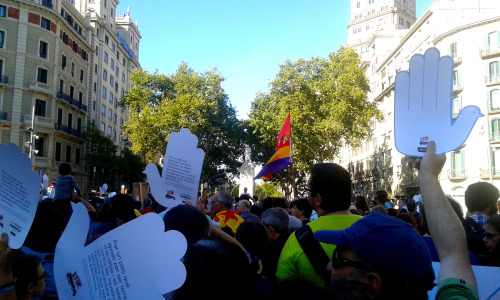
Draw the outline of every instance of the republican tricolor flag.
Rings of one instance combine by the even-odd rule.
[[[291,134],[290,115],[288,114],[287,118],[277,138],[276,143],[277,151],[254,179],[259,179],[268,180],[271,178],[273,173],[281,170],[287,167],[291,162],[292,151],[291,148]]]

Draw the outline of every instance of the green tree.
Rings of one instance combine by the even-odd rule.
[[[256,186],[255,191],[255,195],[258,196],[259,200],[262,200],[267,197],[280,197],[282,196],[278,189],[280,185],[276,182],[264,182],[263,184],[259,185]]]
[[[126,148],[121,151],[110,139],[102,135],[100,130],[90,122],[87,126],[86,136],[88,148],[84,160],[90,173],[90,185],[94,185],[94,189],[106,182],[109,187],[119,188],[117,180],[125,182],[131,187],[134,182],[142,181],[144,177],[143,172],[145,165],[140,157],[134,154],[130,150]]]
[[[179,66],[176,73],[172,75],[153,73],[136,69],[130,79],[132,87],[123,99],[123,103],[129,107],[129,117],[124,127],[128,140],[132,142],[131,150],[136,154],[145,157],[148,162],[157,162],[160,155],[164,154],[170,134],[186,128],[198,137],[198,146],[206,152],[201,177],[201,182],[207,182],[211,186],[216,186],[228,181],[232,174],[236,174],[241,164],[240,160],[244,150],[243,142],[244,138],[240,122],[237,118],[235,108],[231,105],[227,96],[221,86],[224,79],[215,69],[207,72],[201,73],[195,72],[184,63]]]
[[[305,181],[305,175],[316,162],[331,161],[343,145],[356,146],[364,139],[370,137],[373,121],[382,119],[382,114],[375,103],[367,100],[368,81],[360,65],[360,59],[353,48],[341,48],[336,52],[331,52],[327,58],[315,57],[309,60],[300,59],[295,62],[287,60],[280,68],[279,72],[271,83],[269,92],[259,94],[253,102],[249,121],[247,125],[247,141],[252,149],[253,160],[265,164],[275,151],[275,140],[289,112],[291,116],[293,159],[296,180],[303,185]],[[277,172],[275,180],[279,181],[287,193],[290,172]]]

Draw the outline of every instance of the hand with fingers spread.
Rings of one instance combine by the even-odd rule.
[[[394,120],[395,144],[398,151],[404,155],[420,157],[424,156],[429,140],[434,140],[439,143],[435,153],[440,154],[454,150],[461,146],[466,140],[478,118],[483,116],[477,106],[468,106],[463,108],[457,118],[453,120],[452,116],[453,61],[449,56],[440,57],[439,51],[435,48],[429,48],[424,55],[417,54],[412,57],[409,71],[400,72],[396,75],[395,88],[395,105]]]

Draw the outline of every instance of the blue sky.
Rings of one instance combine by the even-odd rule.
[[[150,72],[156,69],[161,73],[173,74],[181,62],[185,61],[195,71],[201,72],[217,68],[225,79],[223,86],[231,101],[238,111],[238,118],[246,118],[250,111],[250,104],[258,91],[268,91],[268,82],[275,78],[279,66],[287,59],[294,60],[316,56],[326,57],[330,52],[345,44],[347,39],[347,25],[350,19],[350,0],[215,0],[149,0],[145,1],[129,0],[121,0],[116,13],[125,13],[129,6],[134,22],[138,21],[142,39],[140,45],[140,62],[142,67]],[[417,16],[427,9],[432,0],[417,0]]]

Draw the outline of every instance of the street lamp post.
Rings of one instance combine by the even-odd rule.
[[[29,156],[30,160],[32,159],[32,155],[33,153],[37,154],[38,152],[38,150],[34,149],[33,143],[34,145],[34,139],[38,139],[40,137],[39,136],[35,134],[34,126],[35,110],[35,106],[32,107],[31,123],[31,127],[29,129],[28,127],[28,132],[30,132],[30,141],[25,143],[25,147],[29,147]]]

